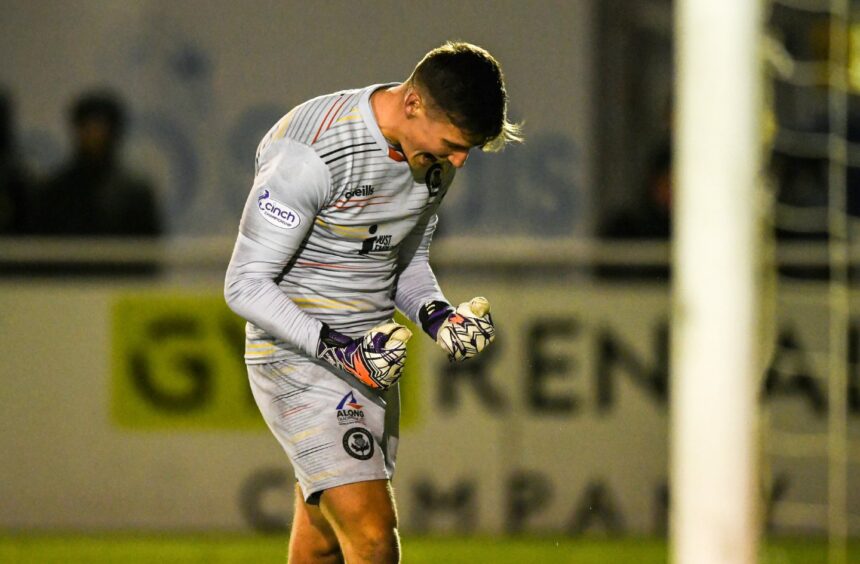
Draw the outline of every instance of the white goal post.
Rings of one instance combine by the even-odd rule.
[[[757,187],[762,151],[760,120],[760,73],[761,4],[756,0],[678,0],[675,17],[676,59],[676,195],[673,252],[673,303],[671,437],[671,552],[673,561],[682,564],[713,564],[755,563],[757,555],[759,531],[756,473],[756,394],[760,368],[759,327],[761,234]]]

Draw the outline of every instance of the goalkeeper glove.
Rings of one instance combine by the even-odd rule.
[[[460,361],[473,357],[483,350],[494,339],[495,329],[489,311],[489,303],[484,297],[477,297],[468,302],[461,303],[455,310],[450,304],[440,301],[432,301],[422,306],[419,312],[419,319],[423,328],[447,353],[450,361]]]
[[[361,338],[353,339],[332,329],[324,323],[321,331],[317,351],[318,358],[349,374],[371,388],[384,390],[391,386],[400,378],[406,357],[406,343],[413,334],[405,327],[389,321],[370,330]]]

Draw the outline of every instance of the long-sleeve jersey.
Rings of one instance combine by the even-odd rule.
[[[436,211],[456,172],[450,164],[437,163],[423,170],[412,170],[403,156],[388,144],[375,120],[369,96],[385,84],[318,97],[300,105],[281,118],[263,138],[257,150],[254,183],[243,212],[238,236],[225,281],[225,298],[232,309],[248,321],[246,329],[246,363],[265,363],[297,355],[315,357],[322,322],[354,338],[392,317],[396,307],[415,322],[421,305],[430,300],[445,300],[429,264],[429,245],[437,222]]]

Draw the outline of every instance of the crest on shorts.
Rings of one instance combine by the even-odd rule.
[[[374,442],[370,432],[363,428],[356,427],[348,430],[343,437],[343,445],[346,452],[351,456],[359,460],[367,460],[372,457],[374,450]]]

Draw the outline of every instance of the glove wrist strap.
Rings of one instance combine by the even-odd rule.
[[[326,348],[333,347],[343,347],[349,345],[352,341],[352,339],[345,335],[334,330],[328,325],[323,323],[320,331],[317,355],[320,356]]]
[[[455,312],[455,308],[446,302],[439,300],[436,300],[425,303],[419,310],[419,320],[423,329],[429,336],[435,340],[441,326],[450,315]]]

